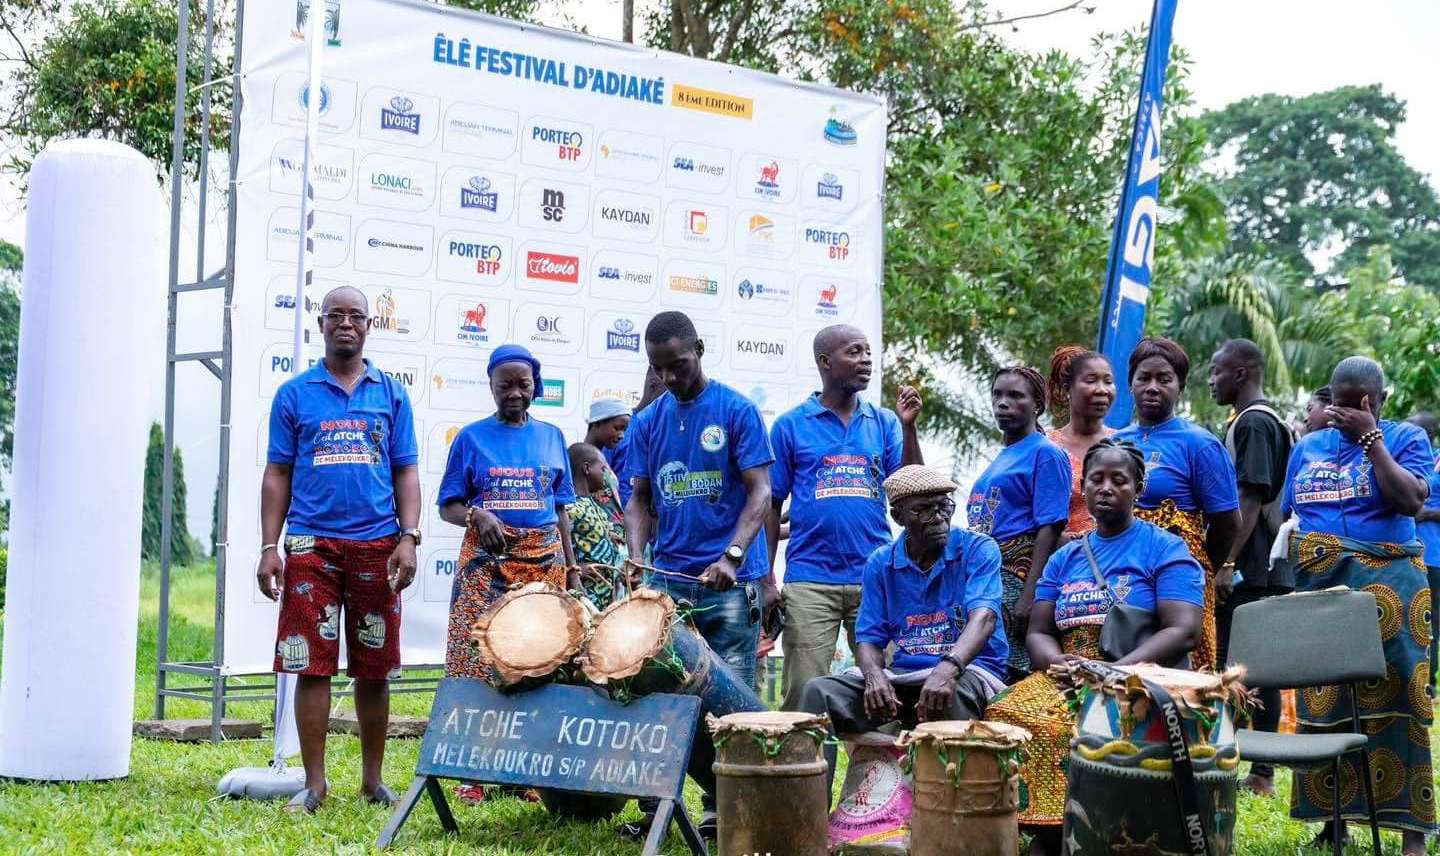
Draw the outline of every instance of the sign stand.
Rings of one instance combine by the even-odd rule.
[[[427,794],[447,835],[460,832],[440,782],[441,778],[659,800],[642,853],[646,856],[658,854],[673,821],[694,856],[708,856],[706,847],[681,798],[686,769],[698,726],[699,700],[691,696],[656,694],[622,705],[591,689],[552,683],[527,692],[505,694],[474,678],[446,678],[441,681],[421,748],[415,777],[375,842],[378,849],[388,848],[423,796]]]

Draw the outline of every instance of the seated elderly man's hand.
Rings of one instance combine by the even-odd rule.
[[[916,704],[917,718],[921,721],[935,721],[947,719],[958,682],[959,671],[953,663],[947,660],[941,660],[935,667],[925,681]]]
[[[866,715],[875,720],[888,721],[895,718],[899,711],[899,702],[892,683],[882,670],[877,669],[865,676],[864,704]]]

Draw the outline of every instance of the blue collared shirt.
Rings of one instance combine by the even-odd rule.
[[[884,648],[893,642],[896,647],[890,668],[897,673],[931,668],[954,646],[975,609],[990,609],[997,619],[987,643],[972,662],[1003,682],[1009,651],[1001,610],[1002,588],[1000,578],[1001,556],[997,543],[989,536],[953,527],[941,556],[928,572],[923,571],[906,555],[907,532],[872,553],[865,566],[855,639]]]
[[[891,540],[881,483],[902,464],[903,442],[900,423],[894,412],[861,400],[848,425],[821,403],[817,392],[804,402],[776,419],[770,434],[776,459],[771,468],[772,500],[790,499],[790,534],[785,551],[785,581],[830,584],[860,584],[867,557]]]
[[[379,370],[367,358],[366,369],[349,394],[328,371],[323,360],[281,386],[272,402],[267,461],[292,467],[291,494],[285,530],[290,534],[372,541],[398,532],[392,469],[417,465],[418,451],[410,402],[402,385]]]

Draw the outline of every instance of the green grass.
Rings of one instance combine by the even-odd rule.
[[[355,737],[330,736],[327,755],[333,790],[321,812],[313,817],[291,817],[275,805],[214,798],[214,784],[233,767],[263,765],[270,755],[270,741],[235,741],[218,745],[182,745],[136,739],[129,778],[112,782],[55,784],[0,782],[0,851],[30,853],[113,853],[216,854],[368,853],[388,814],[384,810],[362,804],[356,796],[359,750]],[[452,803],[462,830],[457,838],[446,837],[426,802],[417,808],[390,852],[405,854],[476,853],[491,855],[530,854],[629,856],[641,848],[615,834],[619,820],[591,823],[560,822],[538,805],[505,798],[476,808]],[[1282,774],[1276,799],[1241,795],[1237,856],[1274,856],[1315,853],[1304,847],[1317,829],[1288,821],[1288,774]],[[213,616],[213,571],[208,565],[177,570],[172,586],[171,657],[178,660],[201,660],[209,657]],[[153,568],[146,566],[141,608],[135,707],[137,719],[150,717],[153,701],[158,582]],[[384,776],[399,791],[412,777],[418,749],[417,740],[393,740],[389,743]],[[429,694],[396,695],[394,710],[420,716],[428,712]],[[209,708],[200,702],[169,701],[170,717],[206,717]],[[234,704],[228,714],[269,722],[269,703]],[[1386,854],[1399,854],[1399,835],[1385,833]],[[698,793],[687,787],[687,802],[698,817]],[[631,803],[620,820],[638,819],[638,810]],[[675,836],[664,853],[684,853]],[[1347,854],[1369,853],[1368,845],[1349,847]],[[1368,840],[1368,832],[1355,828],[1357,838]]]

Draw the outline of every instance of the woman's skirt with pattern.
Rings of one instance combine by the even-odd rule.
[[[561,556],[561,542],[557,525],[535,528],[505,527],[505,553],[498,557],[479,545],[475,530],[467,528],[459,556],[459,568],[453,581],[448,625],[445,673],[446,677],[466,677],[488,680],[492,678],[489,667],[481,661],[471,631],[477,618],[514,586],[537,581],[547,582],[562,589],[566,588],[566,572]]]
[[[1218,648],[1216,624],[1216,600],[1214,579],[1216,571],[1212,566],[1205,548],[1206,531],[1203,515],[1197,511],[1180,510],[1173,500],[1166,499],[1155,509],[1135,508],[1135,516],[1182,538],[1191,554],[1204,570],[1205,580],[1203,599],[1201,632],[1190,655],[1193,669],[1215,669]]]
[[[1012,674],[1028,675],[1031,667],[1025,643],[1025,634],[1020,629],[1021,622],[1015,619],[1015,606],[1024,589],[1026,579],[1031,571],[1035,539],[1033,533],[1027,533],[999,543],[1002,560],[1002,608],[1005,613],[1002,617],[1009,645],[1008,667]]]

